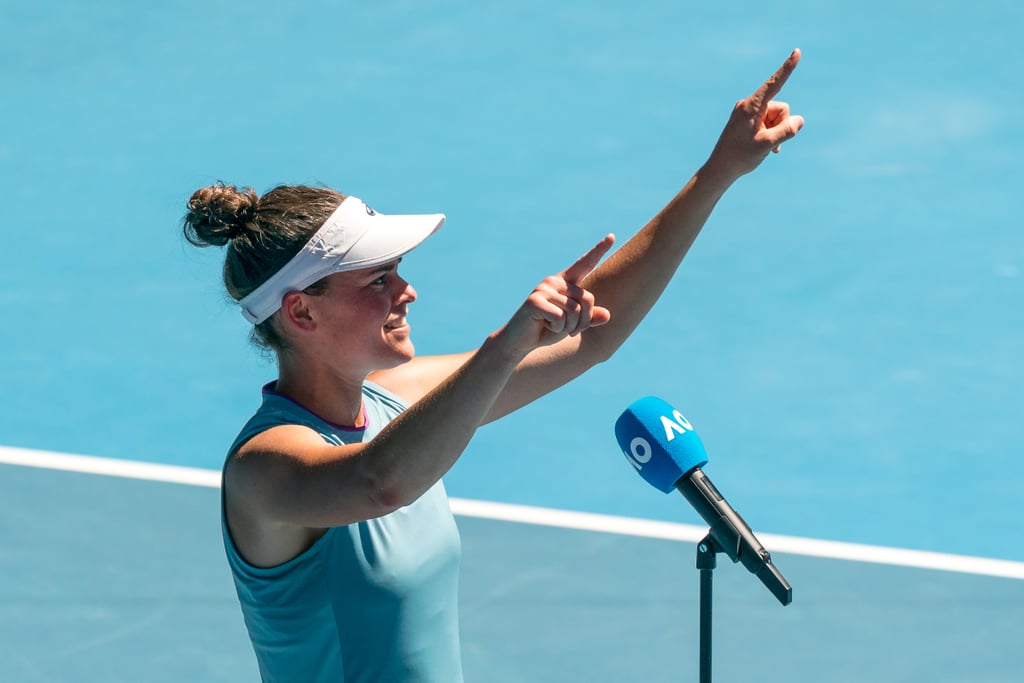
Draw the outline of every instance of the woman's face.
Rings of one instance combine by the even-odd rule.
[[[410,335],[410,327],[407,321],[408,304],[416,300],[416,293],[412,286],[397,274],[400,258],[385,265],[333,274],[326,279],[326,291],[319,296],[310,297],[310,305],[318,322],[317,330],[323,334],[320,348],[331,355],[331,365],[343,364],[344,369],[364,373],[394,367],[411,359],[415,351]]]

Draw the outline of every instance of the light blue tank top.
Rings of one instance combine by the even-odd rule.
[[[460,539],[442,482],[437,483],[414,503],[382,517],[328,530],[312,547],[288,562],[270,569],[251,566],[239,555],[224,522],[224,544],[249,634],[264,682],[343,683],[459,683],[462,679],[457,610],[457,593]],[[274,391],[273,383],[264,388],[263,403],[233,443],[230,454],[255,435],[280,424],[302,424],[318,432],[326,442],[337,445],[370,440],[407,405],[396,396],[369,382],[364,386],[365,429],[352,429],[332,425]]]

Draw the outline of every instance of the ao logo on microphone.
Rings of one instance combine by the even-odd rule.
[[[628,460],[637,470],[641,470],[645,464],[651,460],[653,453],[651,445],[647,439],[637,436],[632,439],[629,445],[629,451],[626,455]],[[677,434],[681,435],[693,431],[693,427],[683,415],[677,410],[673,410],[671,417],[661,415],[660,419],[662,426],[665,431],[665,442],[671,442]]]

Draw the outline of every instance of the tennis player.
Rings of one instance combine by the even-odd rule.
[[[725,190],[799,132],[804,120],[774,98],[800,60],[796,50],[770,79],[736,106],[706,163],[653,219],[606,259],[615,239],[608,234],[563,271],[543,279],[516,311],[473,352],[416,358],[407,314],[418,293],[400,274],[401,259],[443,225],[443,214],[388,215],[355,198],[327,189],[282,185],[259,197],[252,190],[219,184],[195,191],[189,202],[183,230],[192,244],[226,246],[224,284],[253,328],[253,340],[276,354],[278,378],[263,388],[262,404],[231,445],[223,470],[223,541],[263,681],[328,682],[457,682],[462,680],[457,609],[460,540],[441,480],[481,425],[515,411],[611,357],[658,299]]]

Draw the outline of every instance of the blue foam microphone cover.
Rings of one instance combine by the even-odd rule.
[[[649,484],[666,493],[672,492],[676,482],[685,475],[707,463],[708,459],[703,444],[691,425],[681,413],[662,399],[650,396],[635,401],[622,414],[615,423],[615,434],[619,445],[627,460]]]

